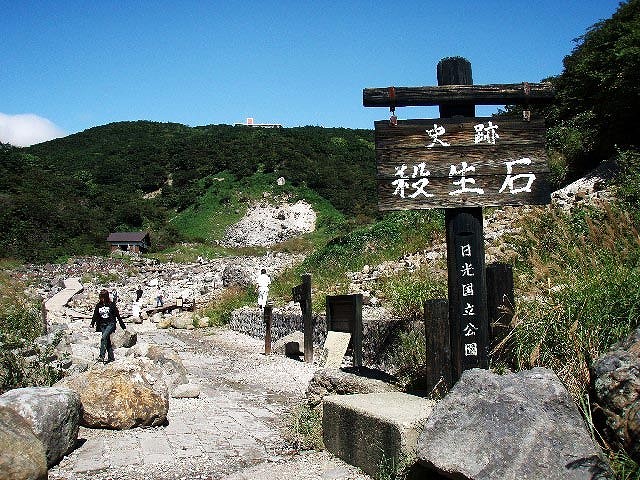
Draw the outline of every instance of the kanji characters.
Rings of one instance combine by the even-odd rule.
[[[510,193],[515,194],[522,192],[531,192],[531,186],[536,177],[535,174],[531,173],[512,175],[513,167],[515,165],[531,165],[531,159],[527,157],[518,160],[505,162],[507,169],[507,175],[503,184],[499,191],[501,194],[508,186]],[[515,188],[513,183],[517,180],[524,179],[528,179],[525,187]]]
[[[438,144],[438,145],[447,147],[451,145],[450,144],[440,139],[439,137],[443,136],[446,132],[445,128],[440,125],[434,124],[434,128],[426,130],[427,135],[428,134],[432,141],[431,143],[427,145],[427,148],[431,148]]]
[[[451,195],[458,195],[464,193],[474,193],[483,194],[484,190],[481,188],[471,188],[467,187],[467,184],[475,184],[475,179],[466,177],[467,173],[474,172],[476,167],[470,166],[464,160],[461,164],[461,168],[457,169],[455,165],[450,165],[449,177],[460,176],[460,180],[454,181],[453,182],[454,185],[458,185],[462,188],[448,193]]]
[[[492,121],[488,121],[488,126],[481,124],[474,125],[475,134],[474,139],[474,144],[485,142],[489,144],[496,144],[496,139],[500,139],[496,131],[498,129],[498,125],[493,125]]]

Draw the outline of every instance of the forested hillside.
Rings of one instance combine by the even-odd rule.
[[[292,185],[305,185],[326,198],[337,208],[346,214],[371,216],[375,211],[375,172],[373,131],[311,127],[280,129],[266,129],[220,125],[189,127],[179,124],[139,121],[115,123],[90,129],[74,135],[22,149],[4,145],[0,152],[0,257],[13,257],[28,260],[48,260],[65,255],[100,252],[105,246],[104,240],[109,231],[145,229],[176,242],[181,240],[179,232],[168,230],[167,219],[198,202],[213,182],[211,178],[224,170],[239,179],[262,173],[282,176]],[[159,190],[160,195],[145,199],[144,195]]]
[[[176,214],[199,205],[211,190],[216,175],[225,171],[240,184],[254,175],[284,176],[288,185],[309,187],[345,214],[366,220],[376,216],[375,167],[373,131],[312,127],[269,129],[216,125],[193,127],[178,124],[139,121],[114,123],[27,148],[17,148],[0,144],[0,258],[16,258],[22,260],[48,261],[70,255],[105,252],[105,237],[110,231],[149,230],[159,247],[182,241],[181,232],[168,222]],[[640,123],[634,119],[640,108],[640,0],[631,0],[621,5],[611,18],[595,24],[578,40],[572,53],[565,58],[563,73],[550,79],[556,87],[556,103],[533,114],[545,116],[548,128],[547,145],[555,186],[561,186],[622,151],[637,151]],[[160,190],[161,194],[148,198],[144,195]],[[506,113],[513,113],[517,109],[506,107]]]

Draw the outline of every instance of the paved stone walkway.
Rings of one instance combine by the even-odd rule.
[[[179,352],[192,382],[201,385],[201,396],[196,399],[170,399],[168,426],[120,431],[96,430],[81,428],[79,437],[83,444],[49,472],[50,480],[118,479],[123,480],[232,479],[289,478],[300,461],[305,465],[298,479],[328,479],[341,480],[370,478],[325,453],[313,452],[303,455],[292,455],[291,449],[281,434],[293,407],[300,403],[314,367],[283,357],[261,355],[263,344],[257,340],[228,331],[208,335],[200,331],[175,331],[157,330],[153,327],[138,334],[138,341],[171,346]]]

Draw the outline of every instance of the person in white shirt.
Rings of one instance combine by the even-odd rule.
[[[260,309],[262,309],[266,306],[269,288],[271,281],[270,277],[266,274],[266,269],[262,268],[259,276],[257,277],[256,281],[258,293],[258,304]]]

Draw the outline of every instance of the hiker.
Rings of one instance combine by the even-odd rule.
[[[114,304],[117,303],[119,297],[118,296],[117,290],[114,288],[111,294],[111,300]]]
[[[102,289],[99,294],[99,301],[94,310],[91,323],[91,327],[95,326],[97,331],[102,332],[100,347],[99,358],[99,362],[105,362],[105,351],[108,355],[106,363],[115,361],[110,335],[116,330],[116,320],[118,321],[122,329],[127,329],[115,304],[110,301],[108,290]]]
[[[269,288],[271,281],[270,277],[266,274],[266,269],[262,268],[260,274],[256,280],[258,295],[258,304],[260,309],[262,309],[266,306]]]
[[[139,302],[143,294],[143,291],[140,285],[139,285],[137,290],[136,291],[136,302]]]
[[[156,296],[156,307],[162,307],[163,305],[163,298],[164,294],[160,286],[158,285]]]

